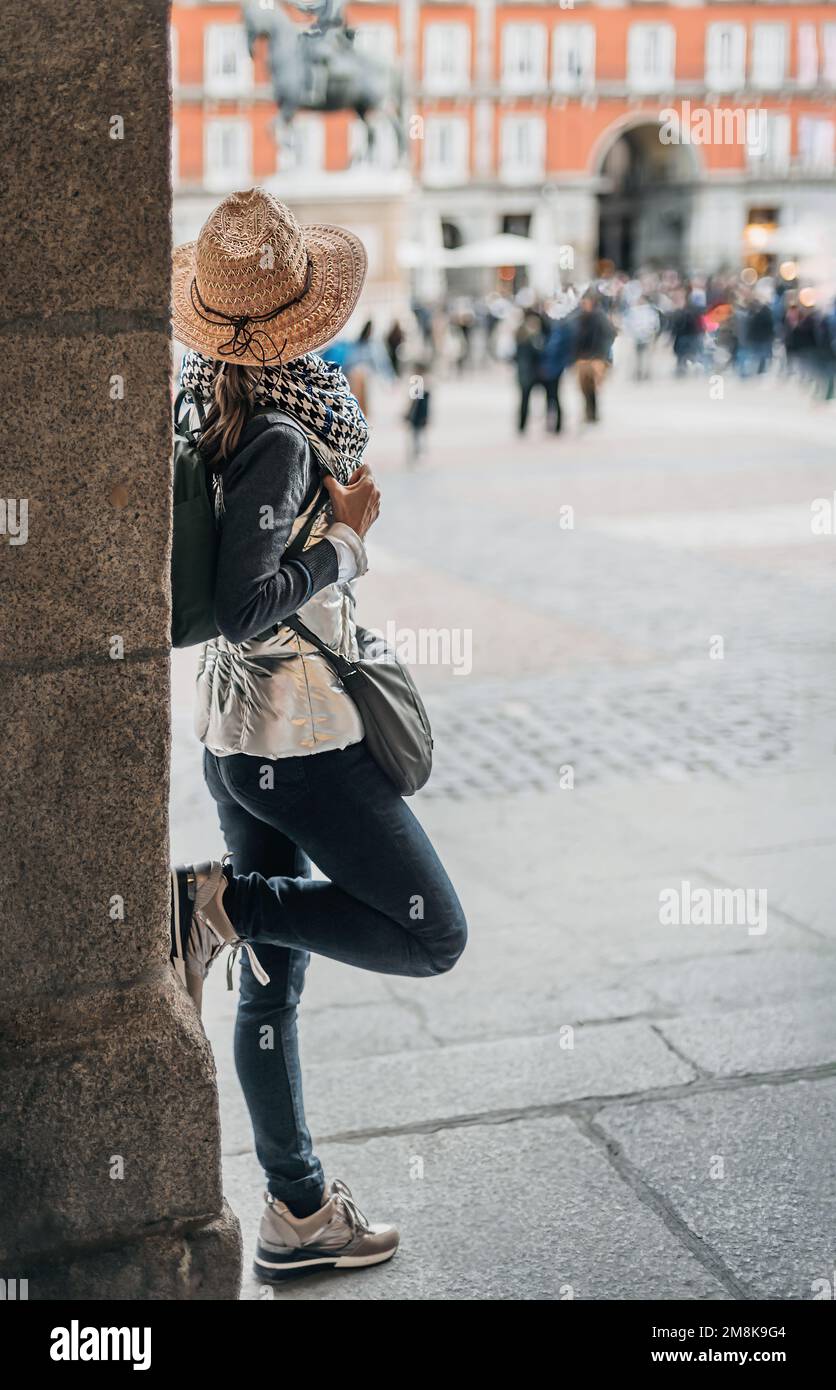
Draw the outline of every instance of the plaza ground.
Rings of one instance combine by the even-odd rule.
[[[836,689],[832,619],[836,537],[812,533],[811,504],[835,496],[834,407],[811,404],[793,382],[727,382],[722,400],[703,377],[674,382],[664,353],[650,385],[634,386],[622,361],[604,391],[602,423],[583,430],[575,381],[563,383],[569,428],[555,439],[535,417],[524,440],[514,434],[514,375],[500,366],[435,385],[428,460],[413,472],[405,469],[404,388],[376,388],[370,456],[385,496],[358,602],[366,625],[472,633],[471,672],[428,663],[416,670],[434,724],[437,766],[431,785],[412,802],[447,865],[469,917],[470,947],[450,976],[416,981],[371,975],[313,957],[300,1015],[308,1119],[327,1174],[345,1179],[370,1217],[398,1221],[403,1248],[388,1267],[309,1278],[275,1294],[278,1299],[808,1299],[836,1286],[836,1010],[836,799],[833,794]],[[227,1195],[243,1224],[248,1272],[261,1205],[261,1177],[232,1060],[233,999],[218,968],[208,982],[204,1017],[218,1064]],[[223,849],[190,727],[192,652],[174,657],[173,858],[204,858]],[[746,922],[662,924],[659,894],[686,884],[768,894],[766,931]],[[259,1296],[248,1274],[243,1297]]]

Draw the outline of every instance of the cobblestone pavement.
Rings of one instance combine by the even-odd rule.
[[[313,959],[300,1015],[309,1121],[328,1172],[346,1178],[370,1214],[399,1221],[404,1245],[391,1267],[310,1279],[276,1295],[284,1299],[808,1298],[835,1279],[836,1022],[831,1000],[836,976],[836,800],[833,794],[836,688],[832,615],[836,538],[812,533],[811,503],[835,497],[834,408],[812,405],[788,382],[729,383],[719,402],[700,378],[674,383],[662,358],[653,385],[635,388],[618,362],[597,429],[580,429],[574,381],[564,383],[570,428],[556,440],[535,419],[525,440],[513,435],[513,380],[503,369],[436,385],[429,459],[415,472],[405,469],[400,395],[377,388],[371,460],[383,483],[384,510],[370,542],[371,571],[358,592],[364,621],[407,639],[431,635],[430,654],[447,634],[457,661],[416,667],[436,733],[436,772],[413,804],[443,856],[467,910],[472,940],[458,968],[438,981],[387,979]],[[207,989],[206,1020],[219,1068],[227,1189],[251,1249],[259,1213],[260,1175],[230,1053],[234,1001],[216,971]],[[174,658],[173,854],[201,858],[221,846],[189,727],[190,654]],[[768,919],[662,926],[659,893],[683,886],[768,893]]]

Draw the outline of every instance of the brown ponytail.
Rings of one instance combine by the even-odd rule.
[[[216,374],[214,382],[214,398],[207,413],[206,425],[201,435],[200,450],[208,463],[217,471],[236,449],[244,428],[253,410],[255,399],[255,386],[259,376],[259,368],[224,363]]]

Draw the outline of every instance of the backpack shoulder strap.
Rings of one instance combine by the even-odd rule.
[[[195,406],[201,431],[205,425],[206,415],[202,404],[197,397],[184,387],[177,394],[174,405],[174,429],[177,436],[186,440],[192,444],[196,443],[198,432],[187,427],[181,417],[182,408],[184,401],[188,403],[189,407]]]

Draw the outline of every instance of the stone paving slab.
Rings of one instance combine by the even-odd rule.
[[[569,1119],[560,1117],[532,1122],[474,1126],[435,1133],[382,1138],[362,1143],[324,1145],[322,1155],[327,1176],[342,1176],[371,1220],[393,1219],[401,1230],[402,1248],[390,1264],[364,1270],[310,1276],[276,1291],[275,1300],[434,1300],[671,1299],[723,1300],[727,1291],[615,1173],[600,1148],[581,1135]],[[245,1298],[258,1298],[260,1288],[248,1273],[261,1209],[260,1175],[254,1159],[241,1156],[225,1162],[225,1190],[242,1224],[245,1247]]]
[[[813,949],[754,951],[745,948],[739,954],[708,956],[672,961],[643,963],[623,976],[623,982],[628,988],[636,978],[652,997],[655,1007],[669,1013],[708,1009],[770,1006],[821,994],[831,999],[836,995],[836,952]]]
[[[587,1096],[624,1094],[647,1089],[688,1083],[695,1075],[645,1023],[630,1023],[575,1030],[573,1050],[560,1047],[561,1034],[496,1040],[347,1061],[337,1059],[305,1068],[306,1106],[312,1132],[328,1136],[410,1127],[495,1112],[517,1112],[532,1106],[550,1106]]]
[[[658,1021],[657,1028],[679,1051],[706,1073],[723,1076],[787,1071],[836,1063],[836,1015],[832,995],[807,998],[757,1009],[741,1008],[731,1012],[690,1014],[685,1018]]]
[[[834,1214],[836,1210],[836,1166],[833,1155],[833,1137],[836,1132],[836,1078],[745,1087],[654,1104],[608,1106],[595,1117],[602,1130],[620,1145],[626,1158],[697,1236],[711,1247],[754,1298],[811,1299],[815,1279],[834,1279]]]
[[[823,843],[794,845],[788,848],[776,848],[764,853],[711,857],[710,868],[725,881],[759,883],[767,890],[770,908],[780,909],[836,942],[836,840]]]

